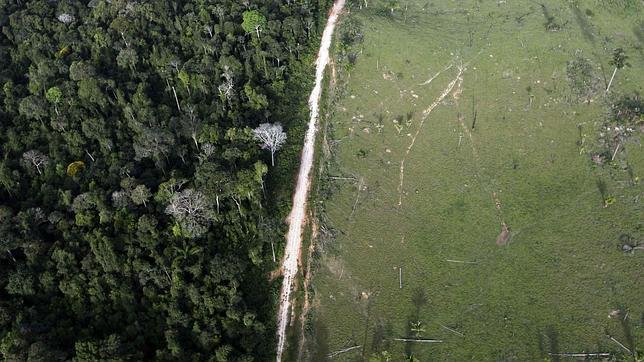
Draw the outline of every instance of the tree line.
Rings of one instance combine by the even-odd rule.
[[[0,1],[0,173],[0,357],[9,360],[265,360],[274,354],[274,312],[278,285],[270,285],[265,275],[274,267],[271,244],[282,242],[283,220],[288,208],[293,167],[297,161],[298,123],[305,123],[307,78],[312,66],[307,55],[318,37],[318,25],[331,1],[297,0],[133,1],[119,0]]]

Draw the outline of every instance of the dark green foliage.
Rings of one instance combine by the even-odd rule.
[[[260,38],[260,34],[263,29],[266,25],[266,18],[259,12],[255,10],[250,11],[244,11],[243,16],[242,28],[248,33],[253,33],[253,32],[257,34],[258,39]]]
[[[621,124],[631,125],[634,126],[644,123],[644,101],[639,94],[635,93],[636,94],[622,96],[614,103],[611,110],[612,118]]]
[[[363,36],[362,29],[363,26],[359,19],[355,17],[348,17],[342,24],[343,30],[341,34],[340,40],[343,47],[349,47],[363,40]]]
[[[589,60],[578,54],[574,60],[568,62],[567,67],[567,76],[573,93],[579,100],[591,97],[598,87],[598,81],[593,71],[593,67]]]
[[[624,48],[616,48],[613,52],[613,57],[611,61],[608,63],[610,64],[615,67],[615,68],[620,69],[624,68],[624,66],[629,66],[630,68],[630,65],[627,61],[628,57],[624,52]]]
[[[57,2],[36,0],[2,3],[0,17],[3,35],[0,39],[0,191],[0,356],[7,360],[209,360],[270,360],[274,352],[274,296],[266,276],[273,267],[270,241],[279,242],[289,197],[290,176],[296,162],[300,131],[295,127],[306,115],[304,86],[311,62],[299,59],[315,38],[313,31],[319,15],[326,12],[309,2],[270,0],[248,5],[232,0],[177,2],[160,1],[132,2],[98,0]],[[281,122],[293,143],[276,160],[276,169],[266,167],[269,155],[261,151],[250,130],[265,122]]]
[[[356,18],[352,17],[348,17],[340,23],[338,33],[340,34],[339,39],[339,48],[336,55],[338,63],[348,62],[349,67],[354,65],[357,60],[357,58],[361,51],[357,45],[363,41],[363,24]]]

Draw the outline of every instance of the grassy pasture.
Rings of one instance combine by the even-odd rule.
[[[342,98],[327,107],[332,159],[321,160],[331,165],[319,179],[335,190],[330,197],[316,200],[325,227],[335,231],[335,240],[320,253],[312,284],[315,297],[309,339],[310,357],[315,361],[333,352],[357,345],[363,346],[332,358],[339,361],[365,360],[386,350],[395,362],[412,353],[418,360],[559,360],[547,353],[578,352],[609,352],[616,356],[629,356],[610,336],[630,350],[644,350],[644,250],[625,254],[621,249],[623,242],[644,244],[641,182],[632,179],[644,175],[644,157],[639,129],[617,151],[614,161],[597,167],[588,153],[605,119],[610,97],[642,91],[644,62],[641,20],[644,10],[641,2],[624,0],[534,1],[407,1],[388,16],[382,2],[371,1],[365,10],[354,4],[350,14],[363,24],[364,41],[354,67],[340,74],[335,88],[342,89]],[[582,95],[574,90],[567,74],[567,62],[585,58],[593,73]],[[631,66],[618,70],[608,97],[603,94],[614,68],[609,63],[614,48],[624,48]],[[440,344],[405,343],[391,340],[400,337],[436,338],[445,341]],[[496,245],[504,222],[511,234],[505,246]],[[425,118],[423,113],[453,83],[453,88]],[[401,162],[404,158],[404,180],[400,188]],[[608,194],[615,202],[603,207]],[[632,176],[621,167],[628,162]]]

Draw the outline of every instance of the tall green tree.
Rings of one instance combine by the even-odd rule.
[[[267,24],[266,18],[257,10],[251,10],[243,12],[243,17],[242,28],[248,33],[255,33],[259,42],[260,39],[260,34],[265,28]]]

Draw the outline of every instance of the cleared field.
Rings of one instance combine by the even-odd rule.
[[[309,355],[312,361],[353,346],[360,347],[331,357],[335,361],[402,359],[410,354],[419,360],[559,360],[558,352],[608,352],[615,356],[629,356],[628,350],[644,350],[644,250],[622,251],[623,245],[644,245],[641,175],[644,171],[644,152],[641,146],[641,127],[633,130],[612,155],[604,155],[602,166],[591,160],[611,101],[622,95],[641,92],[644,81],[642,25],[643,3],[636,1],[401,1],[392,13],[382,3],[370,1],[367,9],[352,8],[350,16],[360,20],[364,37],[355,65],[344,74],[340,70],[336,87],[344,89],[340,101],[330,105],[329,140],[333,154],[328,171],[319,181],[334,190],[330,197],[317,199],[322,227],[335,235],[318,256],[318,264],[312,284],[315,296],[310,326]],[[614,70],[610,62],[615,48],[623,48],[630,65],[618,70],[608,96],[604,91]],[[590,76],[580,85],[573,82],[571,70],[579,59],[590,65]],[[401,342],[394,338],[439,339],[444,343]]]

